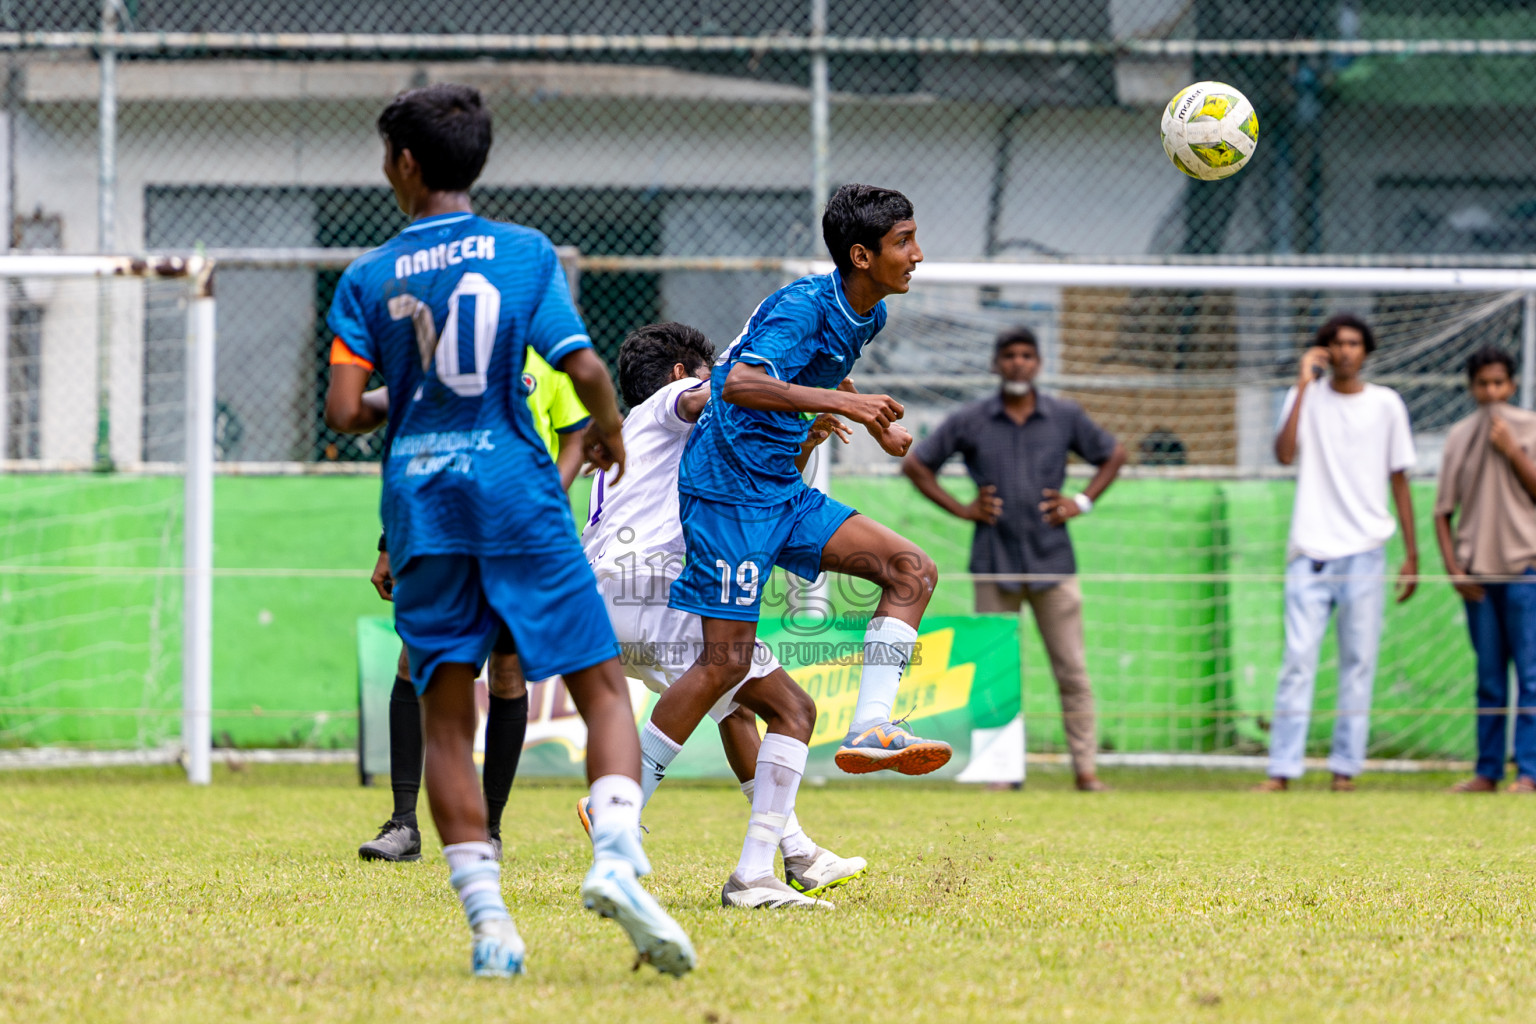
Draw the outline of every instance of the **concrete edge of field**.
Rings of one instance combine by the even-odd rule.
[[[129,750],[85,750],[51,747],[0,750],[0,771],[54,768],[100,768],[169,765],[183,762],[183,751],[178,745],[157,748]],[[1268,759],[1261,755],[1235,755],[1160,753],[1100,753],[1097,760],[1102,767],[1187,768],[1264,772]],[[357,750],[215,748],[212,752],[213,762],[227,764],[358,764]],[[1365,771],[1398,773],[1471,771],[1471,761],[1380,759],[1365,761]],[[1069,767],[1070,761],[1066,754],[1035,753],[1026,755],[1027,765],[1046,767]],[[1324,758],[1308,758],[1305,763],[1308,769],[1324,769],[1328,763]]]

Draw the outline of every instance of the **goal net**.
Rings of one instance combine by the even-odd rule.
[[[150,261],[101,257],[0,256],[0,515],[0,748],[109,748],[144,753],[183,752],[193,781],[206,781],[210,602],[213,312],[207,264],[172,257]]]
[[[932,264],[919,268],[909,294],[889,299],[889,326],[861,359],[856,376],[862,390],[886,391],[904,401],[908,426],[921,438],[961,403],[995,391],[989,367],[996,335],[1004,328],[1028,326],[1040,341],[1043,388],[1076,401],[1126,446],[1130,463],[1090,515],[1070,525],[1082,584],[1088,657],[1103,749],[1144,761],[1166,755],[1258,754],[1267,747],[1274,688],[1283,649],[1283,571],[1295,481],[1271,455],[1278,415],[1304,346],[1328,315],[1352,310],[1373,323],[1380,346],[1367,363],[1367,378],[1398,390],[1410,410],[1418,456],[1412,487],[1422,573],[1440,575],[1431,514],[1439,451],[1450,424],[1472,411],[1463,368],[1469,352],[1487,344],[1509,349],[1525,369],[1521,398],[1529,407],[1533,313],[1531,272],[1370,268],[1092,265],[1052,264]],[[1442,579],[1424,581],[1412,601],[1389,605],[1376,680],[1369,755],[1384,760],[1466,761],[1474,754],[1475,673],[1459,599]],[[922,543],[943,572],[931,613],[965,614],[973,607],[967,567],[971,528],[927,503],[868,438],[834,453],[832,490]],[[1060,701],[1039,636],[1026,620],[1023,634],[1024,714],[1032,752],[1063,752]],[[1336,648],[1330,631],[1321,664],[1308,753],[1325,754],[1334,716]],[[975,492],[956,459],[941,480],[964,500]],[[1401,537],[1388,545],[1391,572],[1402,563]],[[1078,464],[1067,488],[1081,488],[1092,468]]]
[[[0,748],[108,748],[160,758],[207,749],[209,733],[233,747],[349,747],[356,742],[359,623],[389,614],[366,581],[377,533],[377,439],[335,436],[320,421],[328,349],[323,315],[347,252],[219,253],[219,368],[187,360],[213,332],[212,300],[176,269],[81,257],[0,258],[4,310],[0,495]],[[891,298],[889,324],[854,372],[862,389],[894,393],[919,437],[964,402],[993,392],[992,341],[1001,329],[1028,326],[1040,340],[1043,388],[1076,400],[1127,447],[1131,462],[1091,515],[1072,522],[1101,742],[1106,752],[1141,760],[1257,754],[1265,750],[1282,644],[1282,579],[1294,484],[1270,454],[1277,414],[1303,345],[1328,314],[1351,309],[1374,323],[1380,344],[1366,375],[1401,392],[1411,412],[1420,461],[1413,488],[1422,569],[1439,573],[1429,513],[1440,446],[1447,427],[1470,410],[1461,367],[1469,351],[1489,343],[1520,352],[1524,401],[1530,401],[1536,274],[1519,271],[1245,266],[925,263],[908,295]],[[1459,602],[1444,581],[1426,580],[1409,603],[1389,606],[1376,682],[1370,754],[1386,760],[1464,761],[1473,755],[1474,675]],[[700,326],[723,348],[767,292],[816,266],[799,261],[585,256],[567,254],[597,348],[610,359],[626,331],[649,319],[677,319]],[[831,493],[919,542],[941,566],[933,616],[971,615],[970,527],[927,502],[860,431],[851,446],[829,446]],[[1048,756],[1065,751],[1055,684],[1036,633],[1026,619],[1022,632],[1023,706],[1029,750]],[[1320,669],[1312,751],[1326,750],[1337,665],[1330,639]],[[211,470],[220,469],[218,606],[213,603],[211,540],[184,523],[212,524]],[[833,588],[834,610],[846,624],[872,608],[867,588]],[[941,480],[963,499],[975,492],[954,464]],[[209,695],[213,619],[219,624],[216,702]],[[1081,487],[1090,467],[1074,465],[1072,487]]]

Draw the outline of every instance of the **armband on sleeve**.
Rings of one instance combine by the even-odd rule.
[[[330,353],[329,361],[331,365],[353,365],[361,367],[371,372],[375,369],[373,363],[357,355],[344,343],[340,337],[336,337],[333,341]]]

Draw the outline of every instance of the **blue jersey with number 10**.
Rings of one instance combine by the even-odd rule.
[[[352,262],[341,278],[328,318],[329,327],[350,353],[381,371],[389,388],[390,408],[383,468],[382,517],[393,563],[399,568],[418,555],[457,554],[500,556],[568,547],[575,529],[558,473],[532,422],[521,380],[526,349],[530,346],[551,365],[591,343],[573,304],[553,244],[540,232],[459,212],[418,220],[389,242]]]
[[[760,304],[737,339],[718,359],[711,376],[712,395],[690,438],[681,463],[679,492],[729,504],[764,506],[791,500],[806,485],[794,464],[813,418],[796,412],[761,411],[723,401],[723,384],[737,362],[757,365],[772,378],[792,384],[827,389],[835,388],[849,375],[863,348],[885,324],[887,312],[883,300],[862,316],[854,312],[844,291],[840,272],[800,278],[771,295]]]

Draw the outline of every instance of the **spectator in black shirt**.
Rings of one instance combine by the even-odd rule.
[[[1090,419],[1078,403],[1037,392],[1032,383],[1040,368],[1039,345],[1028,328],[1006,330],[996,341],[993,369],[1002,378],[999,393],[961,407],[908,453],[902,469],[923,494],[954,516],[976,522],[969,571],[982,577],[974,582],[976,612],[1019,612],[1027,601],[1046,648],[1062,701],[1065,731],[1079,790],[1106,790],[1095,771],[1096,733],[1092,693],[1086,666],[1079,581],[1066,521],[1089,512],[1114,479],[1127,458],[1122,444]],[[962,504],[938,483],[937,470],[958,452],[979,491],[972,503]],[[1069,451],[1098,468],[1083,492],[1070,497],[1061,494]]]

